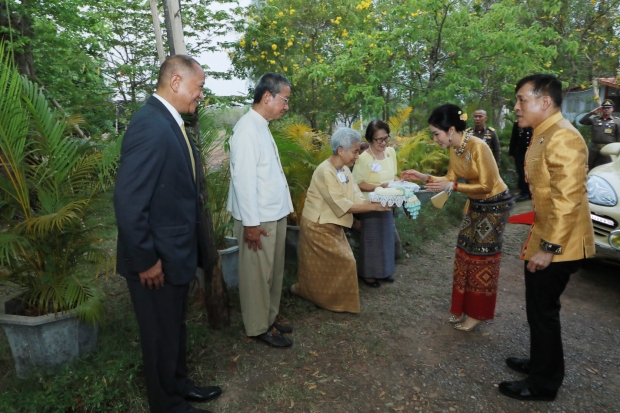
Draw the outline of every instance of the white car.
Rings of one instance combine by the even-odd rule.
[[[601,148],[601,154],[612,157],[612,162],[594,168],[588,173],[587,189],[591,214],[595,237],[596,257],[616,260],[620,262],[620,206],[618,202],[618,197],[620,193],[620,143],[611,143]]]

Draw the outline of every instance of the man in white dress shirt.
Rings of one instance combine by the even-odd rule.
[[[230,143],[230,158],[231,178],[228,201],[228,208],[235,220],[234,234],[239,244],[239,284],[241,308],[246,334],[275,347],[290,347],[293,342],[281,334],[292,332],[292,327],[276,323],[276,317],[279,312],[284,266],[286,218],[293,210],[292,201],[275,142],[268,127],[270,121],[278,119],[286,113],[291,92],[291,84],[284,76],[274,73],[267,73],[260,78],[255,89],[253,107],[236,123]]]

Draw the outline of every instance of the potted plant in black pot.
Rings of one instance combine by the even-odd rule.
[[[94,197],[107,188],[117,158],[115,145],[102,148],[71,136],[68,120],[50,107],[40,88],[17,71],[0,43],[0,275],[23,288],[23,293],[7,302],[0,312],[0,322],[6,333],[15,359],[17,375],[22,378],[33,372],[61,365],[94,349],[97,338],[97,323],[103,316],[102,293],[95,278],[108,261],[108,255],[101,249],[97,249],[97,239],[92,232],[97,228],[84,224]]]

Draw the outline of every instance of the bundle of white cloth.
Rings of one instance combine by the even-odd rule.
[[[389,183],[388,188],[378,187],[368,195],[371,202],[376,202],[381,203],[382,206],[394,206],[403,207],[406,213],[411,219],[415,219],[418,216],[421,206],[419,199],[414,195],[420,189],[419,185],[410,182],[402,181],[394,181]]]

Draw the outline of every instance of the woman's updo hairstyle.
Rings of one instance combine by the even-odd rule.
[[[431,114],[428,120],[428,124],[433,126],[447,133],[450,127],[454,127],[457,132],[463,132],[467,127],[466,121],[461,119],[464,113],[458,106],[451,104],[444,104],[434,109]]]

